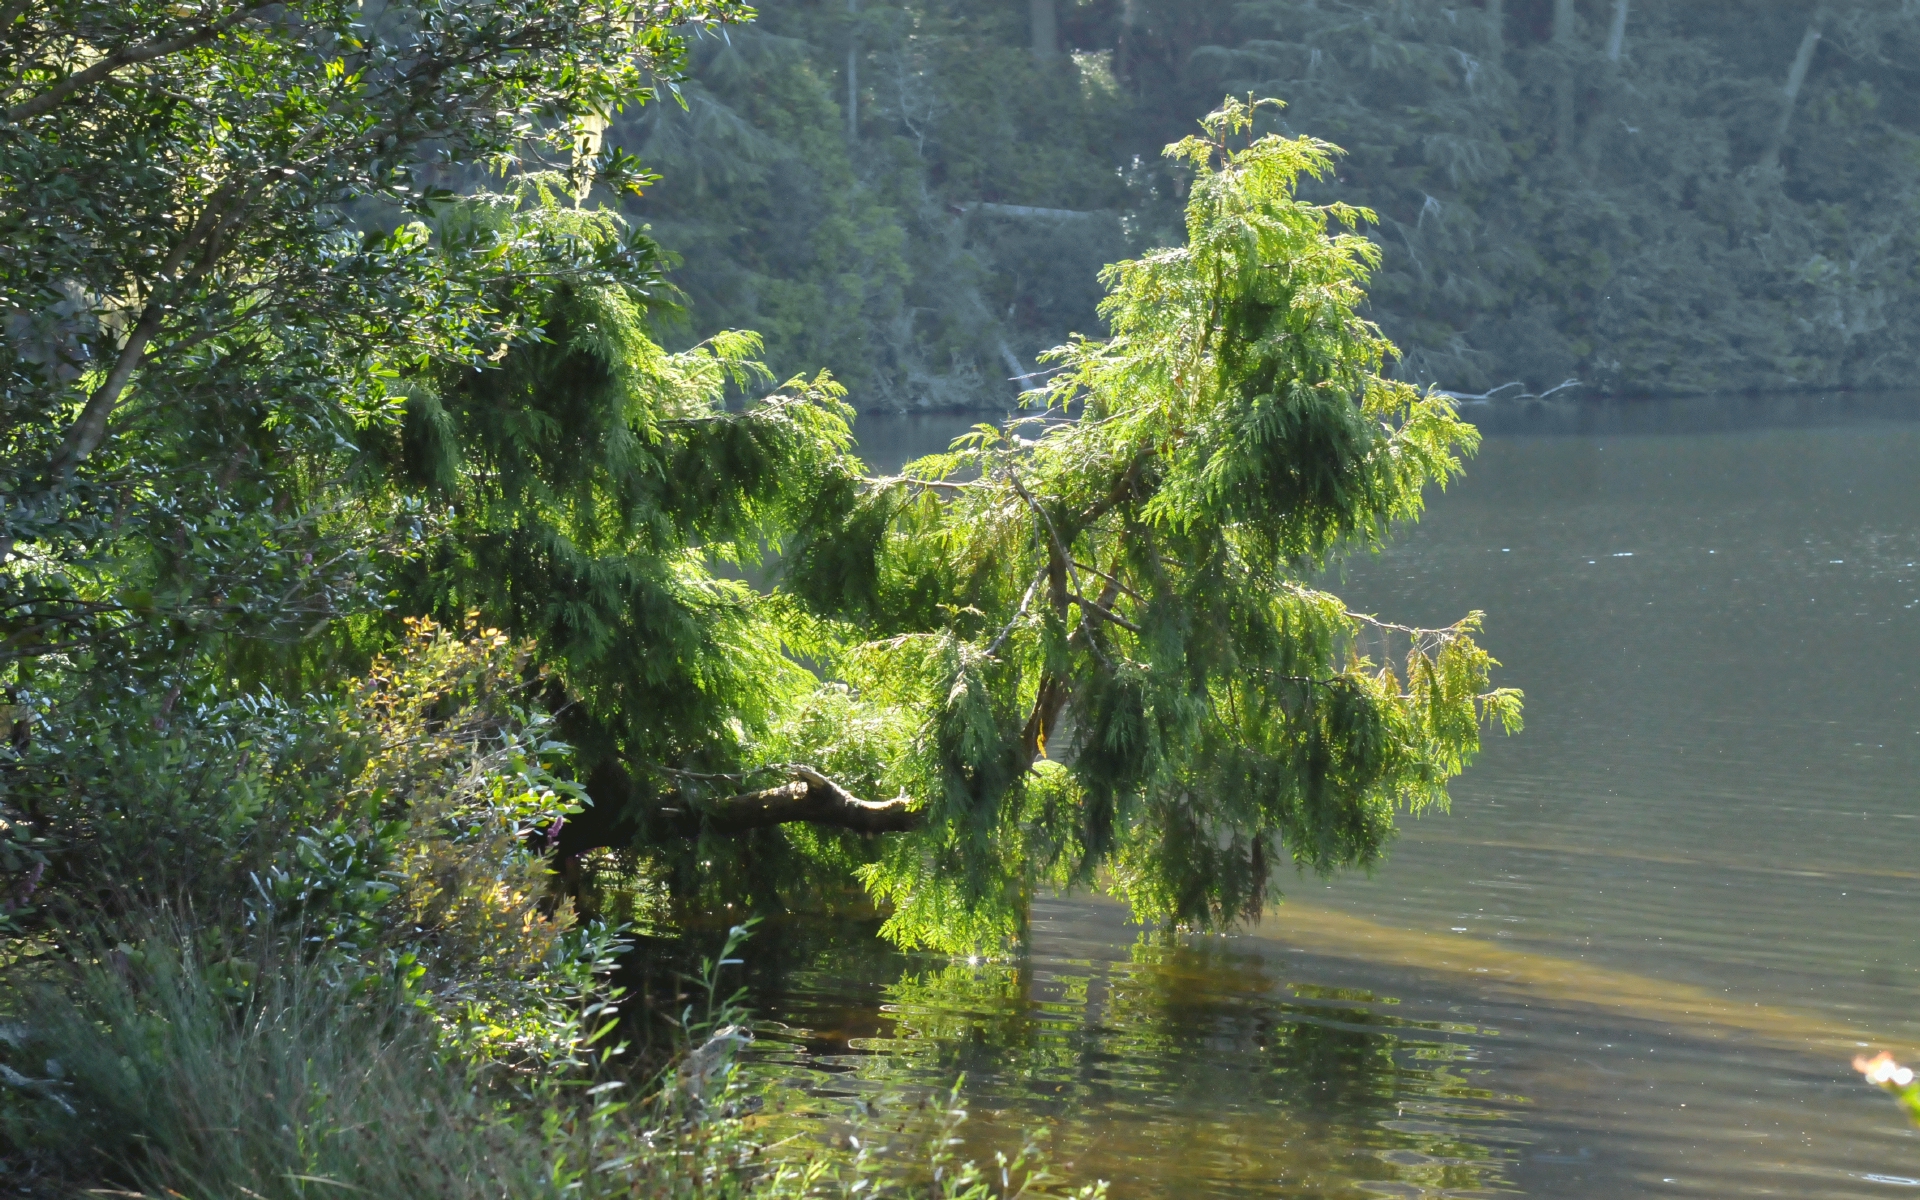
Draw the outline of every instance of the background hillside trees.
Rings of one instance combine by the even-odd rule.
[[[1415,5],[1394,0],[995,0],[777,1],[763,5],[757,33],[696,46],[688,112],[660,105],[614,135],[660,162],[670,181],[632,207],[685,262],[674,278],[699,299],[684,340],[733,324],[764,329],[777,371],[824,363],[851,384],[856,408],[1004,405],[1039,350],[1074,332],[1098,333],[1088,272],[1105,260],[1175,239],[1186,176],[1158,156],[1225,92],[1280,96],[1291,105],[1269,127],[1333,140],[1349,153],[1323,191],[1373,208],[1383,260],[1368,311],[1405,352],[1397,375],[1475,393],[1516,380],[1535,393],[1575,376],[1599,391],[1900,386],[1913,359],[1915,132],[1920,132],[1920,82],[1911,71],[1920,11],[1897,0],[1764,5],[1659,0],[1487,0]],[[754,148],[758,165],[729,177],[700,169],[693,128]],[[802,338],[788,312],[825,305],[832,336]]]

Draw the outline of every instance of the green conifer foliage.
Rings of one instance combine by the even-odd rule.
[[[830,380],[796,381],[737,412],[723,398],[763,383],[751,335],[731,334],[674,355],[648,335],[646,271],[499,296],[497,314],[528,332],[480,372],[456,363],[407,379],[406,419],[370,464],[423,507],[427,544],[396,569],[406,607],[453,614],[476,609],[532,643],[557,680],[596,808],[562,834],[562,855],[607,842],[674,867],[683,894],[764,902],[826,892],[851,875],[894,912],[887,933],[905,944],[991,950],[1017,939],[1035,888],[1095,883],[1124,891],[1143,919],[1213,928],[1259,913],[1284,863],[1320,872],[1377,862],[1402,811],[1444,804],[1446,782],[1473,757],[1486,721],[1518,726],[1519,694],[1489,686],[1493,661],[1474,642],[1477,614],[1443,630],[1410,630],[1355,613],[1311,581],[1340,552],[1377,545],[1391,523],[1418,515],[1425,486],[1450,480],[1476,436],[1444,399],[1382,375],[1393,348],[1358,312],[1379,250],[1353,230],[1368,214],[1299,200],[1298,183],[1330,171],[1336,151],[1314,140],[1251,136],[1255,108],[1232,102],[1171,152],[1193,172],[1185,245],[1109,267],[1102,310],[1115,336],[1061,347],[1047,417],[987,427],[894,477],[870,478],[849,450],[848,412]],[[610,214],[567,208],[532,179],[518,199],[480,199],[460,219],[574,246],[584,258],[646,245]],[[474,237],[449,220],[438,236],[452,246]]]
[[[510,349],[497,369],[477,372],[454,367],[415,382],[397,452],[406,485],[445,505],[434,552],[413,565],[419,600],[444,611],[483,610],[538,643],[576,701],[596,718],[600,749],[643,762],[672,762],[732,739],[738,727],[763,727],[784,692],[806,675],[786,657],[765,596],[714,568],[749,564],[850,487],[858,472],[841,392],[828,379],[801,380],[737,413],[725,411],[725,389],[766,381],[754,334],[724,334],[679,354],[664,353],[646,331],[647,312],[627,288],[579,288],[550,292],[529,319],[542,335]],[[584,237],[614,238],[620,226],[607,214],[547,208],[542,219]]]
[[[1473,640],[1477,613],[1444,630],[1407,630],[1357,614],[1309,581],[1339,550],[1376,545],[1391,522],[1417,516],[1426,484],[1446,483],[1476,439],[1446,401],[1380,375],[1391,346],[1356,312],[1379,251],[1349,228],[1367,214],[1298,200],[1297,182],[1329,171],[1334,148],[1308,139],[1249,138],[1254,108],[1231,102],[1170,152],[1194,171],[1186,244],[1108,269],[1110,341],[1081,340],[1057,352],[1065,368],[1046,393],[1058,418],[987,428],[873,486],[841,532],[801,549],[788,576],[796,595],[882,637],[847,646],[841,666],[864,702],[913,712],[891,781],[902,787],[921,824],[860,871],[870,890],[895,907],[887,932],[905,943],[965,949],[1014,937],[1033,888],[1110,878],[1143,918],[1209,928],[1258,913],[1282,861],[1317,871],[1375,863],[1392,833],[1394,812],[1445,804],[1445,784],[1475,753],[1485,721],[1518,727],[1519,693],[1488,686],[1493,662]],[[1404,651],[1403,662],[1376,662],[1362,652],[1370,640]]]

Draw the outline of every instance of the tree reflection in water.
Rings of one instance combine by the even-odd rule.
[[[1231,939],[1139,940],[1126,949],[1101,936],[1039,936],[1029,957],[1014,963],[968,963],[899,953],[872,936],[870,922],[798,920],[765,930],[750,951],[748,998],[763,1024],[747,1068],[771,1089],[768,1119],[786,1132],[833,1138],[944,1093],[960,1077],[971,1118],[961,1132],[975,1156],[1013,1146],[1028,1128],[1050,1126],[1055,1163],[1073,1177],[1113,1179],[1115,1197],[1188,1196],[1486,1195],[1507,1191],[1507,1169],[1522,1135],[1511,1117],[1523,1100],[1485,1088],[1484,1039],[1474,1027],[1399,1018],[1392,998],[1289,981],[1279,972],[1287,965]]]

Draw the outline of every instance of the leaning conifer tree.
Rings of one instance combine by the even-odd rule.
[[[1370,213],[1298,200],[1297,181],[1326,174],[1337,149],[1309,138],[1250,137],[1257,104],[1230,101],[1167,153],[1193,170],[1187,245],[1108,268],[1110,337],[1057,350],[1062,369],[1045,392],[1051,416],[978,431],[894,478],[871,481],[849,519],[795,554],[787,585],[844,626],[838,665],[850,688],[838,704],[897,734],[893,760],[868,772],[901,792],[892,818],[904,832],[859,871],[872,893],[893,905],[887,933],[904,943],[959,949],[1016,937],[1034,888],[1111,881],[1144,919],[1207,928],[1258,914],[1282,862],[1321,872],[1378,861],[1399,811],[1445,805],[1447,783],[1476,753],[1483,724],[1520,725],[1520,693],[1490,687],[1491,657],[1474,642],[1478,612],[1444,629],[1410,629],[1357,613],[1311,581],[1340,552],[1378,547],[1392,523],[1418,516],[1427,484],[1448,482],[1478,439],[1447,401],[1380,374],[1392,347],[1358,312],[1378,249],[1350,230]]]
[[[1249,138],[1256,105],[1230,102],[1170,153],[1193,169],[1188,244],[1108,269],[1110,338],[1062,347],[1048,417],[978,431],[894,477],[869,478],[851,452],[846,410],[830,380],[796,381],[739,411],[724,401],[756,380],[750,334],[667,355],[647,334],[645,286],[579,281],[541,290],[496,366],[429,371],[408,380],[407,415],[383,458],[387,479],[428,504],[439,537],[405,569],[407,604],[454,614],[474,607],[533,643],[563,695],[596,807],[561,836],[565,859],[594,843],[651,847],[695,891],[727,877],[761,897],[849,869],[893,912],[886,933],[904,943],[958,951],[1015,941],[1036,888],[1116,884],[1143,919],[1208,928],[1258,914],[1283,863],[1321,871],[1376,862],[1399,811],[1439,806],[1489,721],[1518,726],[1519,693],[1489,687],[1493,661],[1473,640],[1478,613],[1442,630],[1397,626],[1355,613],[1311,582],[1339,552],[1378,546],[1393,522],[1418,515],[1426,485],[1447,482],[1477,438],[1446,400],[1381,375],[1392,346],[1357,313],[1377,250],[1350,229],[1368,213],[1299,201],[1296,182],[1327,172],[1335,148],[1309,139]],[[559,206],[532,180],[519,198],[478,203],[464,221],[514,221],[561,245],[623,246],[617,219]]]

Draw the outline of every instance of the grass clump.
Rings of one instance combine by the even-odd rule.
[[[285,946],[260,946],[242,968],[236,956],[209,963],[195,927],[176,919],[155,924],[141,937],[52,970],[12,999],[18,1016],[7,1053],[21,1074],[39,1066],[33,1102],[7,1105],[5,1135],[48,1178],[72,1183],[92,1176],[144,1194],[289,1200],[334,1192],[468,1199],[560,1195],[541,1129],[516,1114],[511,1094],[479,1063],[452,1050],[420,1011],[392,989],[345,992],[322,965],[289,957]]]

